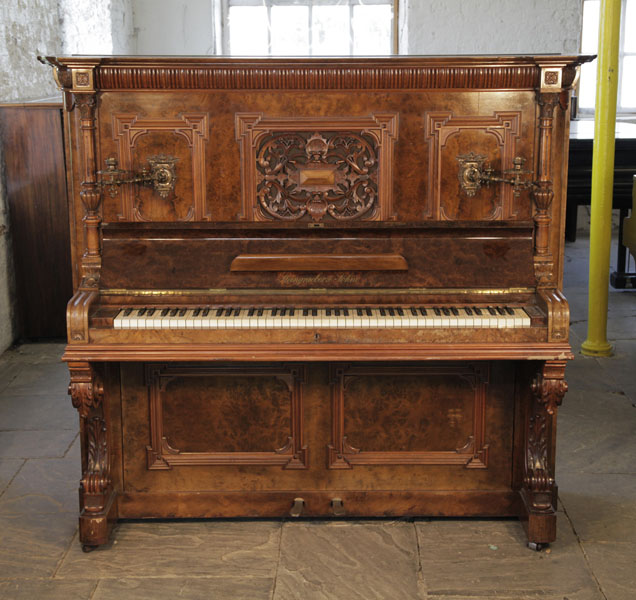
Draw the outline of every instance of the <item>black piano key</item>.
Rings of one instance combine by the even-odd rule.
[[[202,317],[207,317],[209,315],[210,309],[211,308],[205,308],[202,312]]]
[[[222,308],[218,308],[215,314],[216,317],[221,317],[224,311],[224,309]]]
[[[236,308],[235,310],[234,308],[234,317],[238,317],[240,314],[241,310],[240,308]]]
[[[505,316],[506,313],[504,309],[503,308],[498,306],[496,309],[499,314],[500,315]]]
[[[476,315],[480,316],[482,315],[482,311],[481,309],[477,307],[473,307],[473,311],[474,311]]]
[[[333,309],[327,308],[326,311],[326,316],[331,316],[332,310]]]
[[[193,317],[198,317],[200,314],[202,309],[200,308],[195,308],[193,312]]]
[[[509,307],[505,307],[505,309],[508,315],[513,316],[514,316],[514,311],[513,309]]]
[[[302,311],[302,315],[303,317],[307,317],[309,314],[309,310],[308,308],[304,308]]]
[[[132,312],[133,309],[131,308],[126,308],[124,311],[124,315],[122,316],[129,316]]]
[[[341,316],[340,315],[340,310],[339,308],[335,308],[334,311],[334,315],[337,317]]]
[[[248,317],[253,317],[256,309],[254,308],[250,308],[248,311]]]
[[[490,314],[494,316],[498,315],[494,308],[490,307],[487,308],[487,309]]]
[[[153,316],[155,312],[156,309],[154,308],[150,308],[149,310],[148,308],[146,315],[149,316]]]
[[[257,311],[257,317],[262,317],[264,313],[264,309],[263,308],[259,308]]]
[[[272,313],[271,316],[273,317],[277,316],[278,308],[273,308],[271,309]]]
[[[225,315],[223,316],[227,317],[231,316],[233,309],[234,308],[226,308],[225,311]]]
[[[417,311],[414,307],[410,307],[410,311],[413,316],[417,316]]]
[[[280,317],[281,315],[281,317],[285,317],[286,316],[287,308],[285,308],[285,307],[281,309]]]
[[[187,309],[185,308],[183,308],[179,310],[179,316],[182,317],[186,315]]]
[[[363,312],[362,308],[357,308],[356,311],[357,316],[363,316]]]
[[[289,311],[289,315],[293,317],[294,315],[295,317],[295,310],[294,308],[290,308]]]
[[[389,316],[395,317],[395,310],[391,307],[389,307],[388,310]]]
[[[139,317],[144,315],[146,311],[146,308],[143,308],[138,310],[137,316],[139,316]]]
[[[437,307],[433,307],[433,310],[436,316],[440,316],[441,314],[441,310]]]
[[[445,316],[450,316],[450,310],[446,307],[442,307],[442,311]]]
[[[386,312],[385,308],[381,308],[383,307],[379,308],[380,314],[382,316],[386,316]]]
[[[170,308],[165,308],[160,312],[161,317],[164,317],[168,315],[170,311]]]
[[[343,315],[346,316],[344,317],[349,316],[349,310],[346,308],[341,309],[343,310]]]
[[[180,309],[175,308],[170,310],[169,316],[172,317],[176,316],[178,314],[178,310]]]
[[[473,312],[470,307],[464,307],[464,311],[465,311],[467,315],[472,315],[473,313]]]
[[[458,316],[459,316],[459,310],[455,307],[451,307],[451,309],[450,309],[453,315]]]
[[[426,308],[422,307],[419,308],[420,313],[422,316],[426,316],[427,315],[427,311]]]
[[[318,309],[314,309],[316,308],[312,309],[312,315],[313,317],[317,317],[318,315]]]
[[[366,310],[366,315],[370,317],[373,315],[372,311],[371,309],[367,307],[365,310]]]
[[[397,314],[400,316],[404,316],[404,312],[402,308],[401,307],[397,307],[399,308],[396,308]]]

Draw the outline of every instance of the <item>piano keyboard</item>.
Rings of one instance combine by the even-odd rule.
[[[345,329],[372,328],[519,328],[530,327],[530,319],[524,309],[498,306],[482,307],[451,307],[445,306],[427,307],[374,307],[284,308],[239,307],[189,308],[125,308],[120,310],[114,320],[114,329],[274,329],[339,328]]]

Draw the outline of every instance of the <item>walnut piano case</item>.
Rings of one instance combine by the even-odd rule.
[[[590,57],[524,56],[366,59],[48,58],[65,96],[75,294],[67,310],[70,395],[80,414],[82,453],[80,539],[86,550],[107,542],[117,518],[340,516],[519,516],[534,546],[554,541],[556,529],[555,430],[557,410],[567,388],[563,375],[568,358],[568,305],[561,292],[569,93],[579,64]]]

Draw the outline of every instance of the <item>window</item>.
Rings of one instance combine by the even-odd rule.
[[[224,26],[221,33],[223,53],[233,55],[325,56],[330,55],[386,55],[394,52],[393,0],[220,0],[220,16]]]
[[[625,114],[636,113],[636,0],[622,0],[621,35],[619,50],[619,72],[617,112]],[[584,0],[583,9],[582,41],[581,48],[582,52],[588,54],[595,54],[598,50],[598,41],[600,10],[600,0]],[[597,62],[582,65],[579,92],[579,108],[581,113],[592,113],[594,109],[596,88],[596,78]]]

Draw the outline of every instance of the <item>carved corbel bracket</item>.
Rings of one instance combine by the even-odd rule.
[[[71,379],[68,392],[71,397],[73,406],[77,409],[80,415],[83,419],[87,419],[92,410],[100,407],[103,399],[103,385],[101,379],[95,372],[89,363],[69,363],[69,367]]]
[[[560,406],[564,396],[568,389],[567,383],[564,379],[565,361],[550,361],[545,363],[543,370],[537,374],[532,384],[532,390],[538,403],[545,406],[546,410],[549,415],[555,415],[558,406]]]

